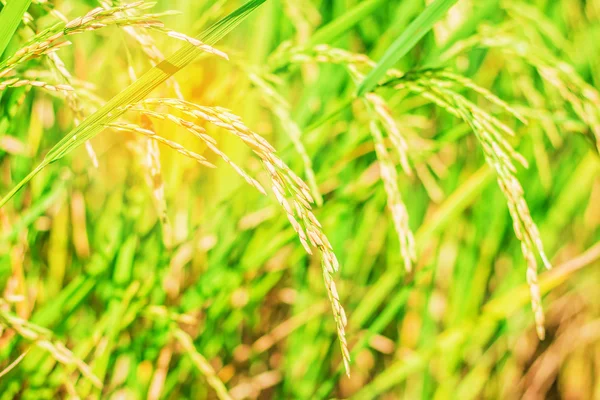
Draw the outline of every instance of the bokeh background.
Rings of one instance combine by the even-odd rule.
[[[345,66],[328,62],[279,62],[287,48],[308,49],[323,43],[377,60],[429,2],[396,0],[269,0],[215,46],[229,55],[230,61],[204,55],[175,75],[183,96],[192,103],[228,108],[276,148],[281,158],[305,180],[305,161],[292,140],[295,127],[311,161],[322,203],[314,207],[342,267],[334,277],[348,317],[347,337],[352,356],[351,375],[346,377],[318,257],[307,255],[273,196],[264,196],[246,183],[233,169],[183,129],[165,121],[154,122],[154,131],[208,158],[218,168],[208,169],[162,145],[159,149],[168,225],[163,224],[144,164],[144,138],[108,129],[90,141],[99,159],[96,169],[83,147],[47,168],[0,210],[0,310],[0,371],[19,359],[0,379],[0,399],[91,398],[126,399],[298,398],[413,399],[543,398],[600,399],[600,161],[597,148],[600,65],[600,0],[459,1],[396,66],[401,72],[439,66],[468,77],[526,116],[526,125],[471,91],[464,94],[518,133],[510,142],[530,163],[516,173],[554,269],[539,272],[547,328],[545,341],[537,339],[526,279],[526,266],[505,199],[470,127],[421,95],[384,88],[380,91],[407,143],[412,177],[398,169],[398,181],[418,250],[413,272],[406,274],[363,104],[354,98],[357,89]],[[73,128],[75,116],[63,95],[28,86],[0,91],[0,188],[3,195],[39,163],[47,151]],[[148,57],[123,28],[113,26],[71,37],[72,45],[59,50],[83,104],[87,116],[152,66]],[[160,0],[150,12],[180,11],[160,18],[167,27],[194,36],[244,3],[236,0]],[[222,151],[261,182],[269,182],[259,162],[245,144],[216,127],[205,126]],[[72,20],[99,5],[85,0],[35,1],[29,10],[39,30],[58,21],[52,7]],[[28,77],[54,79],[47,60],[41,57],[20,67]],[[167,56],[182,46],[182,42],[151,31],[157,47]],[[251,79],[252,73],[262,73],[284,102],[279,104]],[[19,49],[33,34],[22,24],[3,57]],[[176,97],[172,85],[163,84],[152,97]],[[104,385],[99,390],[84,372],[90,370]],[[215,378],[222,382],[228,393],[214,391]]]

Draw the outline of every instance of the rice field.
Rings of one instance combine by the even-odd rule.
[[[600,399],[600,130],[600,0],[561,0],[214,0],[176,1],[63,0],[0,0],[0,400],[23,399]]]

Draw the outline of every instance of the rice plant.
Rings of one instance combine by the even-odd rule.
[[[231,0],[184,2],[45,0],[1,0],[0,17],[0,399],[77,398],[137,399],[208,398],[595,398],[600,392],[593,366],[598,362],[598,303],[595,297],[600,234],[600,109],[598,48],[589,40],[600,28],[600,4],[596,1],[410,1]]]

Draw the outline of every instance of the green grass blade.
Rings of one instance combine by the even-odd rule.
[[[140,101],[154,89],[170,77],[193,61],[202,51],[191,44],[186,44],[182,48],[153,68],[148,71],[128,87],[110,100],[101,108],[72,130],[58,143],[48,153],[40,165],[10,191],[0,202],[0,208],[38,173],[49,164],[59,159],[92,138],[104,129],[105,125],[116,119],[123,113],[122,108],[127,105]],[[196,38],[210,45],[215,43],[233,29],[266,0],[252,0],[210,27]]]
[[[368,1],[361,2],[356,6],[352,8],[338,18],[317,30],[306,47],[311,47],[318,44],[326,43],[330,43],[337,37],[346,31],[351,28],[370,14],[383,3],[383,0],[366,0]]]
[[[432,29],[433,25],[440,19],[457,0],[437,0],[428,6],[404,31],[392,44],[385,53],[374,69],[369,73],[358,89],[357,96],[361,96],[370,91],[374,88],[379,80],[383,77],[387,70],[395,64],[414,47],[423,36]]]
[[[21,21],[31,2],[31,0],[10,0],[0,13],[0,57],[4,52]]]

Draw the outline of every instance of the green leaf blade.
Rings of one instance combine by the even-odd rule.
[[[384,75],[388,69],[394,65],[416,45],[424,35],[430,31],[435,23],[458,1],[456,0],[437,0],[431,4],[414,20],[390,46],[376,66],[367,76],[358,88],[357,95],[362,96],[373,89]]]
[[[0,13],[0,57],[1,57],[22,20],[23,16],[29,7],[31,0],[10,0]]]
[[[329,43],[335,40],[340,35],[354,26],[363,19],[368,16],[378,7],[380,7],[384,0],[365,0],[367,1],[361,2],[333,21],[317,30],[317,31],[311,38],[307,46],[308,47],[312,47],[318,44]]]

